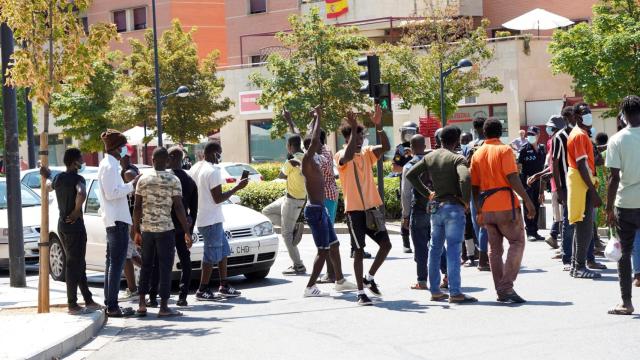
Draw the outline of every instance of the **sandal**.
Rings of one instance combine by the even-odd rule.
[[[583,269],[575,269],[572,275],[574,278],[591,279],[597,279],[601,278],[601,274],[597,272],[595,272],[585,268],[581,268]]]
[[[410,286],[411,289],[416,290],[428,290],[428,288],[426,284],[426,282],[418,282]]]
[[[82,315],[87,314],[93,312],[85,307],[79,307],[74,309],[69,309],[68,312],[69,315]]]
[[[168,313],[158,313],[157,317],[160,318],[178,317],[183,315],[183,313],[179,311],[170,309]]]
[[[608,268],[607,267],[607,266],[601,263],[595,262],[596,261],[587,263],[587,267],[591,269],[603,270]]]
[[[108,312],[106,313],[107,317],[118,318],[132,317],[135,313],[133,309],[129,307],[125,308],[120,308],[115,312]]]
[[[610,309],[607,313],[611,315],[632,315],[633,311],[633,309],[630,309],[624,308],[619,305],[614,308]]]
[[[478,301],[478,299],[474,297],[464,294],[459,294],[461,295],[450,296],[449,299],[449,303],[461,304],[468,303],[474,303]],[[457,297],[462,296],[462,299]]]
[[[136,318],[137,317],[146,317],[147,315],[147,310],[141,310],[139,309],[135,311]]]
[[[432,294],[431,297],[431,301],[443,301],[449,299],[449,295],[445,293],[441,293],[437,294]]]

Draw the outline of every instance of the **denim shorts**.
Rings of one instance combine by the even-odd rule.
[[[339,244],[334,228],[333,224],[330,219],[327,209],[322,205],[308,204],[304,210],[304,216],[307,223],[311,230],[315,244],[318,249],[327,250],[334,244]]]
[[[216,264],[223,260],[224,258],[229,256],[231,253],[228,241],[224,231],[222,223],[217,223],[215,224],[198,228],[199,233],[203,236],[204,241],[203,252],[204,252],[203,259],[203,263]]]

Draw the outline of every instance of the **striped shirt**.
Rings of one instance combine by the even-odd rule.
[[[558,160],[559,164],[558,173],[559,171],[558,178],[560,179],[560,183],[555,185],[559,188],[563,189],[567,189],[566,179],[566,175],[568,170],[567,147],[567,143],[569,135],[571,128],[565,128],[557,133],[553,138],[552,151],[552,160]]]

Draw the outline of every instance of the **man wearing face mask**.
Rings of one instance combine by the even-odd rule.
[[[538,180],[530,184],[526,183],[528,178],[542,171],[544,167],[546,152],[544,146],[538,143],[540,132],[539,127],[531,126],[527,132],[527,143],[522,146],[519,152],[518,163],[521,167],[521,171],[520,175],[521,181],[525,186],[527,193],[533,202],[536,209],[540,208],[539,194],[540,196],[540,181]],[[538,224],[539,210],[532,219],[527,216],[528,212],[525,206],[525,220],[527,237],[528,241],[545,240],[538,232]]]
[[[393,159],[393,172],[399,174],[402,178],[403,171],[403,167],[413,158],[413,154],[411,150],[411,139],[417,132],[417,125],[413,122],[405,122],[400,129],[402,143],[397,146]],[[408,219],[402,222],[401,235],[403,243],[403,250],[406,254],[412,252],[410,244],[410,232]],[[402,186],[403,182],[401,178],[400,183],[401,185],[399,190],[400,198],[402,193]]]
[[[108,317],[115,317],[133,316],[134,312],[130,307],[122,309],[118,306],[118,295],[122,273],[127,253],[130,236],[130,228],[132,222],[127,195],[133,192],[139,176],[126,184],[120,175],[119,160],[127,154],[126,137],[117,130],[109,129],[101,134],[101,138],[104,144],[106,155],[99,164],[98,179],[100,190],[101,209],[107,235],[107,251],[104,286],[104,294]]]
[[[582,103],[575,106],[574,111],[577,126],[573,128],[567,141],[567,158],[568,162],[567,183],[568,222],[575,225],[572,245],[573,249],[571,262],[570,275],[575,278],[586,278],[591,279],[600,278],[601,274],[586,268],[587,250],[593,238],[593,208],[602,206],[602,201],[597,192],[596,187],[594,149],[589,134],[593,121],[593,117],[587,104]]]

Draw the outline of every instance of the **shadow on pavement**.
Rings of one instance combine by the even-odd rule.
[[[519,270],[519,274],[536,273],[546,273],[547,271],[548,270],[540,269],[536,269],[522,268]]]
[[[134,340],[168,340],[186,336],[201,337],[219,333],[218,328],[210,326],[199,328],[179,328],[174,324],[166,324],[152,325],[153,321],[163,321],[156,318],[154,314],[139,321],[145,321],[145,326],[138,328],[128,328],[122,331],[115,341],[120,342]],[[170,322],[175,323],[201,321],[205,321],[210,322],[218,319],[212,318],[200,318],[185,316],[177,318],[172,318]]]
[[[486,290],[486,288],[476,287],[461,287],[461,291],[464,292],[481,292]]]
[[[404,312],[421,313],[425,313],[428,308],[435,305],[428,305],[414,301],[410,300],[398,300],[386,301],[382,300],[376,301],[374,298],[374,306],[380,308],[386,309],[392,311]],[[446,308],[450,307],[447,305],[437,305]]]
[[[507,303],[503,303],[495,301],[478,301],[475,305],[489,306],[508,307],[535,306],[547,306],[551,307],[562,306],[570,306],[574,304],[573,302],[548,301],[541,300],[527,300],[527,302],[519,304]]]

